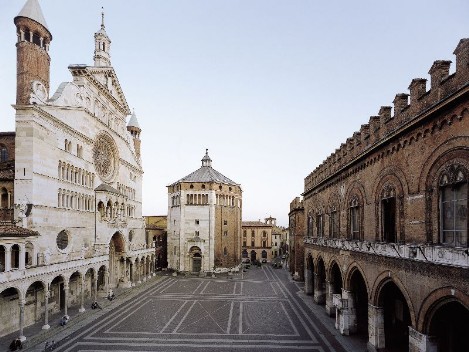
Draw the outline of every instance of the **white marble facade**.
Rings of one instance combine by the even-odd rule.
[[[105,295],[111,287],[130,287],[145,280],[154,273],[154,245],[146,239],[142,214],[142,181],[143,171],[139,153],[135,150],[133,138],[127,128],[127,120],[130,110],[114,70],[110,63],[110,41],[105,31],[103,14],[101,28],[95,35],[94,65],[73,65],[69,67],[72,77],[71,82],[63,82],[50,98],[42,81],[31,81],[30,104],[16,106],[15,189],[15,208],[14,221],[15,225],[31,231],[22,236],[0,235],[0,251],[4,264],[0,274],[0,321],[8,321],[0,330],[0,336],[19,329],[19,336],[24,340],[23,327],[40,320],[44,320],[44,328],[48,328],[48,312],[64,310],[66,315],[67,307],[78,303],[84,311],[83,300]],[[37,0],[28,0],[20,15],[38,21],[38,12],[42,14]],[[24,303],[31,301],[30,293],[32,286],[38,293],[33,309]]]

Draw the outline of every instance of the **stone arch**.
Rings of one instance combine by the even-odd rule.
[[[43,310],[42,305],[45,301],[46,297],[46,292],[48,288],[47,284],[41,280],[37,280],[33,282],[26,288],[24,296],[28,303],[25,307],[25,326],[30,325],[42,319],[45,313]]]
[[[370,300],[372,305],[379,307],[380,305],[380,295],[382,290],[385,285],[391,282],[399,289],[403,296],[406,302],[410,315],[411,323],[414,328],[416,325],[416,319],[415,310],[413,306],[412,301],[405,287],[398,277],[390,271],[385,271],[380,274],[375,280],[370,296]]]
[[[19,314],[20,314],[18,306],[19,301],[23,299],[24,295],[17,286],[10,286],[0,291],[0,303],[2,307],[0,310],[0,321],[2,321],[2,324],[0,324],[0,335],[3,336],[18,330],[19,328]]]

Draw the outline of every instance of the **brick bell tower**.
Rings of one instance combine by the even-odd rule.
[[[41,89],[43,100],[47,100],[49,96],[50,80],[50,57],[48,53],[52,36],[48,28],[40,6],[37,0],[28,0],[21,11],[14,19],[17,30],[17,86],[16,105],[26,105],[30,104],[30,95],[32,91],[33,82],[40,82],[45,89]],[[36,83],[36,88],[41,85]]]

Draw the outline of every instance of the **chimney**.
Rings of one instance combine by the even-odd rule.
[[[446,60],[438,60],[433,62],[433,64],[428,73],[430,74],[431,78],[431,90],[435,89],[436,88],[440,85],[441,81],[449,75],[449,70],[451,62],[452,61]]]
[[[427,80],[422,78],[414,78],[411,82],[408,88],[410,91],[410,103],[411,105],[415,103],[420,97],[426,93],[426,84]]]

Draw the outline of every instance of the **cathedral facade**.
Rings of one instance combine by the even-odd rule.
[[[208,150],[202,160],[201,168],[168,186],[168,221],[167,225],[168,257],[168,267],[176,271],[192,273],[202,273],[212,272],[217,268],[229,268],[238,265],[241,259],[241,242],[242,196],[241,186],[212,168]]]
[[[66,316],[68,307],[78,305],[83,312],[85,300],[94,300],[99,295],[105,296],[112,287],[130,287],[150,277],[154,271],[154,244],[145,237],[144,224],[142,216],[142,180],[143,172],[140,154],[140,129],[135,113],[131,114],[128,104],[110,60],[111,41],[106,32],[103,13],[100,28],[94,35],[94,65],[69,65],[72,78],[71,82],[64,82],[51,95],[49,77],[50,63],[49,48],[53,38],[37,0],[28,0],[14,21],[17,29],[17,65],[16,132],[14,144],[14,191],[8,193],[5,203],[11,210],[11,217],[2,220],[0,228],[0,321],[7,323],[0,326],[0,336],[18,330],[20,337],[24,340],[23,327],[38,321],[44,321],[44,329],[49,328],[48,315],[53,312],[63,311]]]

